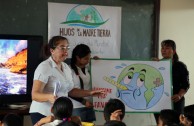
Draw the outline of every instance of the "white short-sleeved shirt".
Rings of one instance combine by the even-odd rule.
[[[36,69],[34,75],[34,80],[38,80],[44,83],[45,85],[44,89],[43,90],[44,93],[54,93],[54,89],[56,84],[59,83],[60,85],[60,87],[57,93],[57,97],[64,96],[68,97],[68,92],[72,90],[74,86],[73,80],[72,77],[71,70],[67,64],[63,62],[62,61],[62,66],[63,72],[59,70],[58,69],[56,64],[51,57],[41,63],[39,65]],[[52,104],[49,102],[38,102],[33,100],[30,109],[30,113],[35,113],[37,112],[47,116],[52,114],[50,110],[51,110]]]
[[[81,86],[79,76],[81,77],[83,81],[85,91],[86,90],[91,90],[90,78],[90,74],[89,74],[87,66],[85,69],[85,75],[83,72],[81,69],[82,68],[77,67],[79,75],[80,76],[76,75],[76,74],[72,68],[72,71],[73,81],[75,85],[75,88],[77,88],[81,89]],[[71,99],[73,104],[73,107],[76,108],[81,108],[86,106],[81,103],[75,100]],[[86,98],[89,99],[89,97]]]
[[[54,120],[53,122],[47,123],[41,126],[56,126],[64,121],[62,120]]]

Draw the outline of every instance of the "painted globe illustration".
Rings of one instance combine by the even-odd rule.
[[[80,26],[88,28],[93,28],[98,27],[103,24],[107,21],[109,20],[103,21],[103,20],[100,14],[93,6],[89,5],[78,5],[76,6],[75,7],[71,9],[67,17],[66,16],[66,21],[61,23],[63,24],[67,24],[71,26]]]
[[[138,110],[142,110],[150,108],[154,106],[161,98],[164,91],[164,85],[163,78],[160,72],[155,68],[151,66],[144,64],[132,64],[123,69],[118,78],[117,83],[118,83],[125,87],[126,88],[120,89],[118,89],[118,97],[129,107]]]

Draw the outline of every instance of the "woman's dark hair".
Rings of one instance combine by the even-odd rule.
[[[161,46],[173,47],[171,48],[175,51],[176,51],[176,43],[172,40],[167,39],[169,40],[164,40],[161,42]],[[177,52],[174,53],[173,58],[174,62],[180,61],[179,60],[179,58]]]
[[[43,45],[44,59],[48,58],[51,54],[50,51],[50,49],[55,49],[57,45],[58,45],[60,40],[67,40],[68,42],[67,38],[66,38],[62,36],[54,36],[48,41],[50,42]]]
[[[73,69],[76,75],[79,75],[78,70],[75,64],[76,64],[77,60],[76,56],[79,56],[77,57],[82,58],[86,56],[91,53],[91,51],[89,47],[87,45],[83,44],[81,44],[77,45],[73,50],[72,53],[71,64],[70,64],[72,69]],[[82,81],[81,77],[79,77],[81,86],[82,90],[83,88],[83,79]]]
[[[62,36],[53,36],[49,41],[48,46],[50,47],[48,48],[55,49],[56,47],[59,43],[59,41],[63,40],[67,40],[68,42],[67,38],[66,38]]]
[[[120,121],[112,120],[108,121],[103,125],[106,126],[126,126],[126,124]]]
[[[47,43],[43,45],[43,60],[47,59],[51,54],[50,49],[48,43]]]
[[[66,118],[70,118],[72,114],[73,106],[72,102],[69,98],[65,97],[60,97],[58,98],[57,98],[53,105],[52,110],[53,113],[55,118],[62,120],[62,119]]]
[[[111,113],[113,113],[115,111],[120,109],[122,111],[122,115],[120,115],[120,119],[122,120],[124,118],[125,114],[125,106],[123,102],[118,99],[110,99],[106,105],[105,104],[104,112],[104,116],[106,121],[109,121],[110,119]]]
[[[168,109],[163,109],[165,110],[161,110],[159,117],[162,121],[164,125],[168,124],[169,123],[174,123],[179,124],[180,123],[179,118],[180,114],[174,110]]]
[[[23,126],[23,122],[21,117],[19,115],[12,113],[7,114],[5,117],[4,117],[2,121],[4,124],[4,126]]]

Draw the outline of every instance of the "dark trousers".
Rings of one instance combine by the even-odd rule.
[[[31,118],[32,122],[33,126],[34,125],[41,119],[45,117],[47,117],[39,113],[30,113]]]
[[[174,110],[175,110],[181,114],[185,113],[184,112],[185,100],[184,96],[183,98],[182,96],[181,100],[177,101],[179,102],[174,103]]]

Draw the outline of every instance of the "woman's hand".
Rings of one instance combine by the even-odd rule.
[[[70,91],[69,91],[68,95],[71,97],[79,97],[77,98],[83,97],[94,96],[98,96],[105,95],[105,91],[103,90],[86,90],[75,88],[74,88]]]
[[[174,95],[173,95],[171,99],[172,99],[173,102],[178,102],[182,97],[180,95],[176,94]]]
[[[55,95],[51,94],[49,94],[48,99],[49,102],[53,104],[57,98]]]
[[[98,96],[105,95],[105,91],[103,90],[92,90],[91,92],[90,90],[90,95],[93,96]]]
[[[184,96],[187,91],[184,89],[180,89],[178,94],[174,94],[171,99],[173,100],[171,101],[177,102]]]
[[[160,59],[156,57],[151,58],[152,61],[160,61]]]

